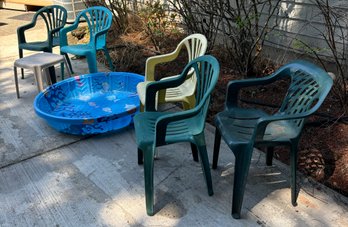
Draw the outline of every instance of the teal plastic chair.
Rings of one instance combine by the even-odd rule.
[[[232,216],[237,219],[240,219],[241,208],[254,146],[262,145],[268,147],[266,158],[267,165],[272,165],[273,151],[273,146],[286,145],[290,147],[291,185],[291,200],[293,205],[296,206],[297,195],[296,178],[298,144],[305,119],[316,111],[321,105],[332,87],[333,81],[331,77],[324,71],[320,68],[308,62],[299,60],[290,63],[282,67],[273,74],[263,78],[233,81],[228,84],[225,110],[217,114],[215,120],[216,130],[215,137],[213,161],[213,169],[217,168],[221,136],[235,155],[235,167],[232,206]],[[284,77],[290,77],[291,81],[288,91],[279,110],[275,114],[270,115],[259,109],[246,109],[238,107],[238,96],[240,89],[247,87],[269,84]]]
[[[205,121],[210,99],[210,95],[217,82],[219,73],[219,62],[212,56],[203,56],[193,60],[186,66],[181,74],[177,77],[159,81],[152,82],[147,85],[146,93],[145,112],[138,113],[134,118],[134,123],[136,136],[136,140],[138,147],[138,161],[140,165],[144,161],[145,194],[146,200],[146,205],[147,215],[154,215],[154,186],[153,179],[154,157],[156,147],[179,142],[189,142],[197,147],[201,161],[209,196],[213,195],[212,183],[208,157],[207,153],[204,133]],[[156,108],[156,93],[160,90],[178,86],[185,82],[186,77],[192,68],[195,71],[197,78],[196,103],[194,108],[178,112],[155,112]]]
[[[60,32],[60,38],[61,54],[65,54],[68,59],[68,53],[80,56],[86,56],[90,74],[98,72],[96,54],[98,50],[103,50],[112,71],[114,71],[114,69],[108,50],[106,46],[106,34],[111,26],[112,22],[112,14],[110,10],[105,7],[99,6],[90,7],[80,12],[76,18],[75,22],[70,26],[63,28]],[[67,38],[67,33],[72,31],[76,29],[81,21],[82,18],[87,23],[90,35],[90,40],[88,44],[68,45]],[[62,65],[62,75],[64,70]]]
[[[67,12],[65,8],[61,6],[57,5],[52,5],[48,6],[42,8],[34,14],[32,21],[28,24],[17,28],[18,47],[19,51],[19,57],[23,59],[23,50],[40,51],[48,52],[52,53],[52,47],[59,46],[60,42],[59,35],[59,31],[65,26],[67,19]],[[38,41],[28,42],[25,36],[25,32],[35,26],[39,18],[42,18],[46,26],[47,32],[47,40],[43,41]],[[24,71],[25,70],[21,69],[22,79],[24,79]]]

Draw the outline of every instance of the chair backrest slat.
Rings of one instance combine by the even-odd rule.
[[[76,17],[78,21],[81,17],[85,19],[87,23],[89,29],[90,35],[90,42],[94,42],[95,36],[98,32],[109,29],[111,25],[112,21],[112,14],[110,10],[104,7],[98,6],[94,6],[96,7],[90,7],[84,10]],[[97,40],[97,46],[104,46],[106,42],[106,34],[102,34],[104,35],[99,36]]]
[[[307,64],[302,63],[302,64],[289,65],[290,68],[293,67],[291,70],[285,70],[282,72],[283,76],[289,76],[291,79],[291,83],[289,87],[288,91],[278,112],[278,114],[285,114],[289,115],[305,113],[312,111],[312,109],[316,103],[323,95],[327,95],[327,89],[322,89],[328,86],[331,88],[332,80],[330,76],[325,72],[315,67],[316,71],[314,72],[311,71],[311,64],[305,63]],[[294,125],[299,128],[303,127],[304,119],[297,119],[293,121]],[[296,66],[302,66],[297,68]]]
[[[62,28],[66,24],[67,18],[67,12],[65,8],[61,6],[57,5],[53,5],[51,6],[47,6],[41,9],[37,12],[37,15],[40,15],[43,19],[45,23],[47,31],[49,32],[53,30],[58,28]],[[51,36],[58,38],[59,36],[59,29],[55,32]]]
[[[196,99],[195,106],[201,109],[197,117],[204,119],[206,118],[210,101],[211,94],[218,80],[219,73],[220,67],[218,61],[212,56],[206,55],[197,58],[191,61],[191,62],[188,66],[187,70],[190,70],[190,68],[194,68],[194,73],[196,77],[196,92],[195,97]],[[204,120],[198,122],[203,125],[198,126],[204,128]]]
[[[188,62],[189,62],[196,58],[205,54],[207,47],[207,40],[205,36],[201,34],[194,34],[187,37],[179,43],[179,47],[181,45],[185,45],[187,51],[188,57]],[[190,71],[188,74],[188,80],[192,83],[196,83],[196,77],[193,73],[193,71]]]

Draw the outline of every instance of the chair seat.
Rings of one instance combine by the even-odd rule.
[[[177,87],[171,88],[166,89],[165,103],[166,102],[180,102],[187,97],[193,95],[195,90],[194,91],[194,87],[188,85],[191,84],[187,79],[183,84]],[[137,91],[139,95],[140,100],[142,104],[145,104],[145,94],[147,85],[154,81],[146,81],[139,83],[137,86]],[[176,76],[171,76],[173,77],[163,78],[162,80],[175,77]],[[157,104],[157,99],[156,102]]]
[[[261,117],[270,116],[262,110],[256,109],[249,109],[235,108],[232,110],[228,110],[218,113],[215,120],[216,125],[220,130],[222,135],[224,135],[224,139],[228,146],[232,147],[236,144],[246,144],[250,143],[251,138],[254,132],[256,124]],[[290,121],[281,120],[283,121],[280,121],[271,122],[267,127],[262,141],[255,141],[264,143],[271,142],[287,142],[291,139],[297,136],[296,129]]]
[[[134,126],[137,133],[137,143],[139,147],[142,147],[153,144],[155,133],[154,129],[158,118],[167,115],[171,112],[143,112],[138,114],[134,118]],[[185,120],[180,121],[176,121],[173,125],[173,123],[168,124],[166,135],[166,142],[169,144],[175,141],[175,142],[182,141],[186,141],[191,140],[192,136],[193,135],[201,133],[193,131],[198,127],[194,127],[191,123],[193,121]]]
[[[19,44],[19,48],[22,49],[36,51],[46,51],[50,50],[50,47],[48,41],[38,41],[36,42],[31,42],[21,43]],[[54,37],[52,40],[52,47],[59,46],[60,42],[59,37]]]
[[[94,51],[94,47],[90,45],[86,44],[78,44],[76,45],[72,45],[61,47],[61,49],[60,49],[62,53],[68,53],[76,55],[81,55],[85,56],[86,54]]]

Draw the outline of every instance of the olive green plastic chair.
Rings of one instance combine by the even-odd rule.
[[[148,58],[146,62],[145,75],[145,81],[138,84],[137,86],[137,90],[141,103],[140,109],[143,110],[143,105],[145,104],[146,94],[146,86],[153,81],[155,81],[155,69],[156,65],[163,63],[174,61],[179,55],[179,54],[184,47],[186,48],[188,56],[188,62],[196,58],[205,54],[207,47],[207,40],[205,36],[201,34],[192,34],[187,37],[180,42],[177,47],[172,53],[161,55],[155,56]],[[195,100],[196,78],[193,71],[190,71],[187,76],[185,82],[176,87],[173,87],[166,89],[160,91],[157,98],[157,103],[179,102],[183,103],[184,109],[189,109],[195,107]],[[161,79],[166,80],[179,75],[168,77]]]
[[[52,48],[60,45],[59,31],[65,26],[67,19],[67,11],[64,7],[57,5],[47,6],[42,8],[35,13],[30,23],[17,28],[18,47],[19,51],[19,57],[23,59],[23,50],[40,51],[48,52],[52,53]],[[33,28],[36,24],[38,19],[42,18],[46,26],[47,36],[47,40],[41,41],[29,41],[26,39],[25,32],[28,30]],[[24,71],[25,70],[21,69],[22,79],[24,79]],[[55,83],[55,76],[53,79]],[[54,73],[54,67],[53,70]]]
[[[271,148],[267,150],[266,161],[267,165],[272,165],[273,147],[280,145],[286,145],[290,147],[291,185],[291,201],[295,207],[297,198],[296,176],[298,145],[305,119],[316,111],[321,105],[332,87],[333,81],[331,77],[324,71],[320,68],[308,62],[299,60],[290,63],[282,67],[273,74],[263,78],[234,81],[228,83],[225,110],[217,114],[215,120],[216,128],[213,161],[213,169],[217,168],[218,159],[221,136],[235,155],[235,167],[232,206],[232,216],[237,219],[240,218],[241,208],[254,146],[263,145]],[[290,77],[291,81],[288,91],[279,110],[274,115],[270,115],[259,109],[245,109],[238,107],[238,95],[241,88],[259,85],[265,85],[286,77]]]
[[[109,64],[111,71],[115,71],[106,44],[106,35],[111,26],[112,22],[112,12],[108,8],[101,6],[93,6],[95,7],[90,7],[80,12],[77,16],[73,24],[64,28],[60,32],[60,36],[61,54],[64,54],[68,59],[68,53],[73,54],[79,56],[86,56],[89,70],[90,73],[94,73],[98,72],[97,63],[97,59],[96,55],[98,50],[103,50],[106,58]],[[67,33],[75,30],[82,21],[84,21],[87,23],[90,36],[89,43],[83,44],[69,45],[67,38]],[[62,79],[64,79],[64,67],[62,64]],[[70,67],[72,69],[71,64]]]
[[[202,56],[190,62],[185,68],[181,74],[177,77],[166,80],[153,82],[147,85],[146,94],[145,112],[138,113],[134,118],[134,123],[136,136],[136,140],[138,147],[138,163],[141,164],[144,157],[144,169],[145,187],[146,207],[148,215],[154,215],[154,186],[153,179],[154,157],[156,147],[179,142],[189,142],[197,147],[201,162],[209,195],[213,195],[212,183],[208,157],[207,153],[204,133],[205,121],[210,99],[210,95],[217,82],[219,73],[219,62],[212,56]],[[191,72],[192,68],[197,78],[196,106],[191,109],[178,112],[155,112],[156,105],[155,100],[157,91],[168,88],[177,86],[185,82],[188,73]]]

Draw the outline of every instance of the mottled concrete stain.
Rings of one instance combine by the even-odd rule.
[[[16,149],[14,145],[12,144],[4,144],[3,146],[1,140],[0,142],[0,168],[2,165],[2,163],[7,163],[11,161],[10,156],[9,158],[9,154],[14,153]]]
[[[33,108],[32,99],[22,98],[18,100],[14,97],[9,98],[7,95],[0,97],[0,167],[14,163],[45,152],[80,139],[80,137],[62,134],[55,131],[47,126],[46,122],[38,118],[35,113]]]
[[[11,110],[8,108],[6,108],[6,103],[3,103],[2,106],[3,107],[0,111],[0,117],[1,115],[0,124],[0,129],[1,127],[0,136],[0,150],[2,158],[1,159],[0,165],[2,165],[4,160],[5,161],[10,160],[12,155],[16,153],[17,148],[20,143],[19,129],[15,126],[15,122],[16,122],[20,121],[17,119],[13,119],[13,117],[11,117]]]
[[[71,193],[67,192],[65,196],[69,199],[73,199],[77,196],[85,197],[86,196],[92,199],[98,203],[103,203],[107,202],[110,198],[109,196],[98,187],[87,177],[82,173],[80,171],[75,165],[65,165],[65,166],[60,169],[59,169],[58,173],[63,174],[69,177],[69,178],[73,183],[75,190],[82,194],[76,196],[76,193]],[[69,191],[72,192],[74,191]]]
[[[196,195],[194,195],[193,198],[194,202],[197,203],[201,203],[202,202],[202,198],[200,196]]]
[[[173,195],[171,191],[171,193],[164,191],[160,189],[155,190],[157,201],[155,205],[155,212],[159,212],[156,215],[167,217],[173,219],[178,219],[183,217],[187,214],[187,210],[182,202],[182,201],[179,200],[177,196]]]
[[[3,155],[5,158],[1,159],[0,166],[6,165],[28,157],[28,156],[43,152],[45,147],[42,138],[38,137],[34,130],[29,126],[25,120],[18,116],[11,115],[11,111],[4,109],[6,110],[0,111],[4,124],[0,124],[3,129],[0,134],[2,141],[1,141],[5,147]]]

